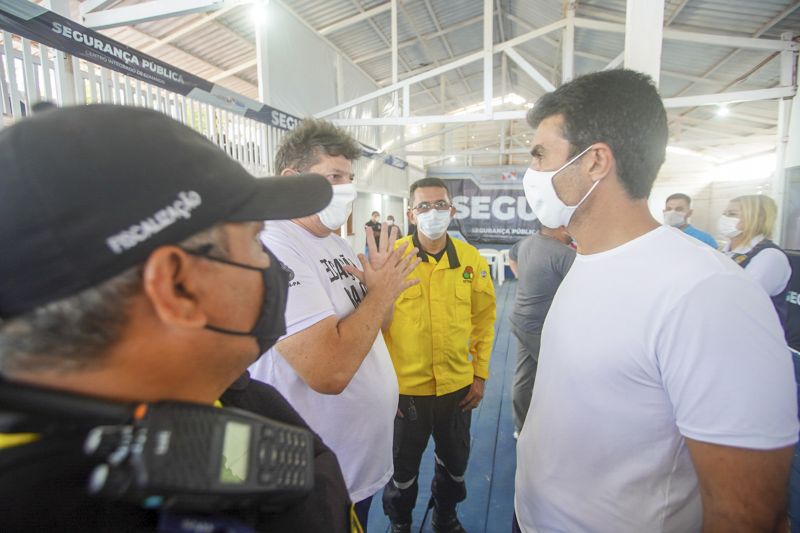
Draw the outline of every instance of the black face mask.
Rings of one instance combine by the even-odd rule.
[[[219,333],[242,336],[251,336],[256,338],[261,354],[269,350],[286,331],[285,315],[289,278],[289,274],[282,264],[268,248],[264,247],[264,251],[270,258],[270,267],[261,268],[207,255],[213,247],[210,246],[203,250],[186,252],[217,262],[236,267],[260,272],[262,276],[265,297],[263,301],[260,314],[252,330],[248,332],[237,331],[206,324],[205,328]]]

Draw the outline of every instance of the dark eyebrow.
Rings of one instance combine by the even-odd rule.
[[[349,173],[339,168],[332,168],[330,174],[335,174],[344,177],[348,177],[352,178],[356,175],[353,172]]]

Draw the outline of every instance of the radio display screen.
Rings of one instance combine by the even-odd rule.
[[[251,429],[249,425],[231,421],[226,423],[223,443],[222,458],[220,472],[220,479],[221,483],[235,484],[244,483],[247,479],[248,467],[248,461],[250,450],[250,441]]]

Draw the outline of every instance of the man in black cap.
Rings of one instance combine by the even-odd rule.
[[[61,391],[83,401],[124,402],[176,401],[239,407],[291,424],[305,426],[302,419],[273,388],[250,380],[244,371],[285,332],[284,313],[288,274],[258,238],[264,220],[302,217],[322,210],[332,198],[331,186],[320,176],[256,179],[201,135],[155,111],[114,106],[90,106],[55,110],[24,120],[0,133],[0,388],[26,386],[30,392]],[[335,455],[316,437],[314,490],[303,500],[279,511],[243,509],[219,515],[211,513],[182,517],[180,509],[161,512],[142,508],[138,504],[92,498],[85,489],[91,466],[80,448],[87,432],[54,416],[28,417],[0,402],[0,529],[7,531],[345,531],[350,529],[350,503]]]

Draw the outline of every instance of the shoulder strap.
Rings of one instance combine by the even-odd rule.
[[[762,251],[770,248],[779,250],[784,253],[781,248],[769,239],[763,239],[748,252],[744,254],[733,254],[731,258],[744,269],[752,259]]]

